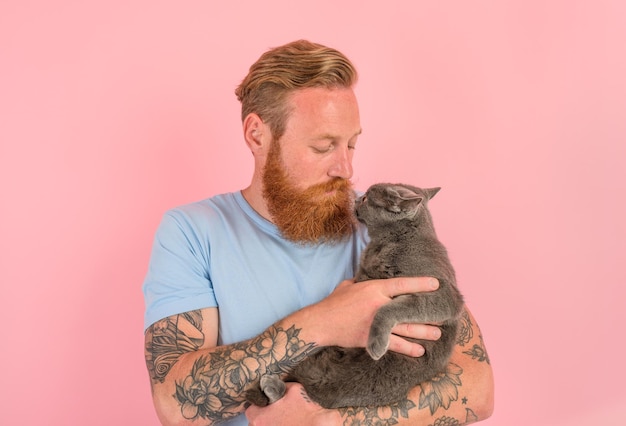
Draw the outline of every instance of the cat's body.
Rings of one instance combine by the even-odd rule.
[[[422,189],[407,185],[393,184],[376,184],[369,188],[366,194],[357,200],[355,210],[358,219],[367,225],[370,241],[363,253],[355,281],[403,276],[436,277],[440,284],[438,290],[396,297],[378,310],[371,327],[367,349],[355,348],[325,347],[298,364],[290,374],[288,380],[301,383],[310,397],[324,407],[331,408],[354,406],[377,406],[388,405],[405,399],[410,389],[444,371],[447,365],[456,337],[459,317],[463,306],[463,299],[456,286],[455,274],[445,248],[437,239],[426,202],[435,195],[439,189]],[[398,323],[439,323],[442,334],[437,341],[419,340],[426,353],[418,359],[387,351],[391,329]],[[250,392],[248,398],[253,404],[264,405],[282,397],[284,385],[277,376],[265,376],[261,381],[262,392]]]

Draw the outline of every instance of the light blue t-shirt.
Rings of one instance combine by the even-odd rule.
[[[280,319],[301,308],[319,301],[329,295],[340,281],[354,277],[361,253],[367,242],[367,231],[361,224],[353,235],[338,243],[327,243],[313,246],[294,243],[282,238],[276,226],[262,217],[249,205],[240,192],[221,195],[173,209],[166,213],[156,233],[148,271],[143,287],[146,306],[144,328],[165,317],[189,311],[210,307],[219,307],[219,345],[230,344],[254,337]],[[240,416],[230,424],[247,424],[244,416]]]

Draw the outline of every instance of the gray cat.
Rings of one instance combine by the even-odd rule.
[[[398,296],[379,309],[372,323],[366,348],[323,347],[295,367],[285,380],[300,382],[312,400],[327,408],[358,406],[384,406],[406,399],[410,389],[444,371],[452,351],[463,306],[463,299],[456,285],[455,274],[445,249],[436,236],[427,203],[441,188],[424,189],[402,184],[375,184],[356,201],[355,212],[358,219],[367,226],[371,241],[365,249],[355,278],[356,282],[402,276],[426,276],[438,278],[440,285],[437,291]],[[399,323],[439,323],[442,334],[438,341],[418,340],[425,350],[423,357],[415,358],[388,351],[389,336],[393,327]],[[248,402],[262,406],[280,399],[284,395],[285,385],[276,373],[261,377],[260,388],[248,392]]]

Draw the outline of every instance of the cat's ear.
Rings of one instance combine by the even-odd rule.
[[[421,199],[419,195],[416,192],[409,188],[402,186],[396,186],[389,189],[392,191],[397,198],[408,201],[419,199]]]
[[[432,188],[424,189],[424,191],[427,195],[429,200],[433,198],[441,189],[440,187],[434,187],[436,188]]]
[[[403,186],[395,186],[388,188],[389,193],[399,201],[390,207],[390,210],[394,212],[398,213],[403,211],[408,213],[412,212],[415,213],[419,205],[424,198],[411,189]]]

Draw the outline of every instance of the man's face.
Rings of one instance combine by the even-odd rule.
[[[277,141],[273,141],[266,162],[263,174],[264,194],[273,220],[287,239],[307,243],[339,239],[351,232],[354,221],[352,213],[353,191],[349,180],[352,176],[352,159],[357,138],[361,131],[358,107],[353,91],[349,89],[312,88],[298,91],[291,95],[290,100],[292,109],[283,136]]]

